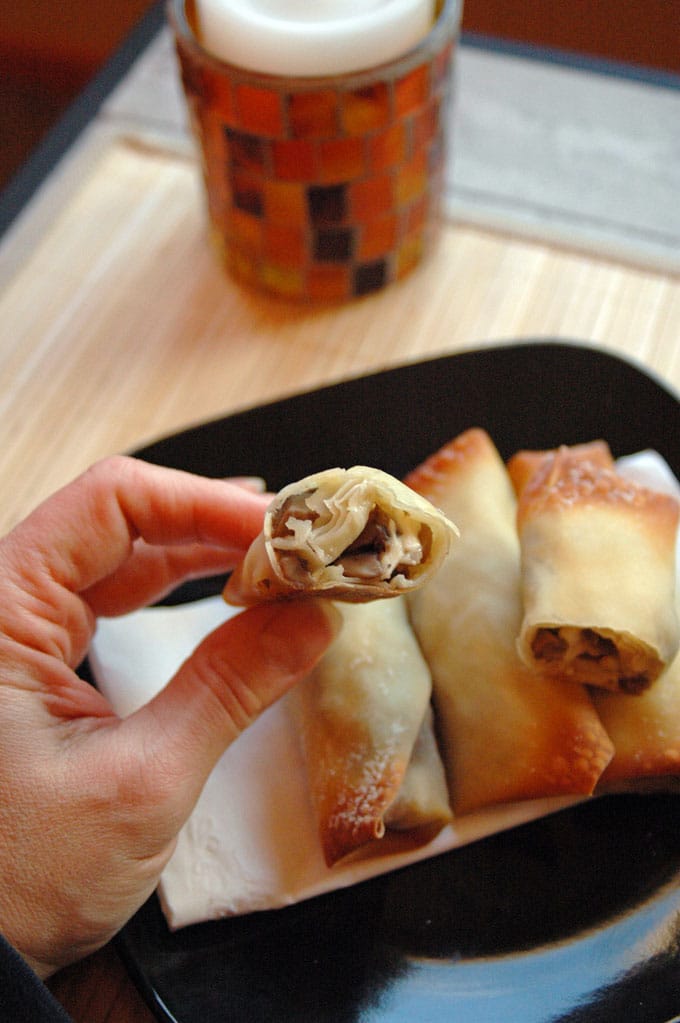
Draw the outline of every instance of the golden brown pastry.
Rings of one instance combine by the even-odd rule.
[[[578,449],[563,447],[549,454],[520,490],[517,525],[521,548],[523,617],[518,640],[520,655],[527,665],[552,678],[569,678],[583,684],[634,693],[645,690],[673,660],[680,641],[675,602],[675,542],[678,519],[678,502],[670,495],[653,492],[619,476],[614,469]]]
[[[440,565],[457,533],[455,526],[428,502],[388,474],[374,468],[358,466],[348,469],[334,468],[312,475],[281,490],[267,510],[262,533],[251,545],[244,560],[225,587],[224,596],[228,603],[242,606],[302,594],[327,596],[339,600],[358,602],[403,594],[423,583]]]
[[[394,801],[387,810],[385,817],[385,826],[393,831],[410,832],[416,829],[426,829],[429,837],[452,819],[445,772],[436,738],[434,717],[432,706],[428,706],[415,742],[404,778]]]
[[[680,778],[680,654],[672,664],[650,688],[638,695],[600,691],[594,693],[595,706],[614,745],[615,753],[600,781],[599,788],[603,790],[622,789],[643,790],[647,787],[676,787]]]
[[[543,469],[548,462],[553,460],[559,449],[545,450],[525,449],[515,453],[508,461],[508,470],[516,495],[520,497],[527,484],[539,469]],[[602,440],[596,440],[568,448],[573,458],[579,461],[586,461],[595,466],[606,468],[614,468],[614,460],[608,444]]]
[[[411,832],[427,827],[427,838],[451,819],[444,769],[435,741],[430,710],[431,676],[409,623],[403,599],[356,605],[337,605],[343,617],[343,628],[311,675],[291,695],[301,735],[311,799],[316,813],[324,856],[329,866],[384,835],[387,828]]]
[[[456,520],[461,534],[438,573],[408,601],[414,628],[433,675],[435,712],[454,813],[461,814],[494,804],[554,795],[591,793],[614,750],[584,687],[561,679],[549,684],[521,662],[515,644],[521,620],[520,557],[516,526],[516,500],[506,467],[486,432],[473,428],[448,444],[408,477],[406,482]]]

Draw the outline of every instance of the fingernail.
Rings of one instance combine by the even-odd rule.
[[[254,493],[265,493],[267,488],[265,478],[253,476],[240,476],[236,477],[227,477],[224,481]]]

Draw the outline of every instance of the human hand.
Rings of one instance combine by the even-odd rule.
[[[130,717],[119,720],[103,696],[74,673],[92,638],[97,616],[122,614],[156,599],[185,579],[232,569],[261,528],[267,498],[237,486],[119,457],[102,461],[42,505],[0,542],[0,930],[42,977],[104,945],[150,895],[210,771],[226,747],[266,708],[312,668],[334,636],[338,622],[331,606],[312,601],[255,607],[235,617],[207,636],[158,696]]]

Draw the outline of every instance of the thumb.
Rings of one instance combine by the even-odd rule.
[[[226,622],[204,639],[165,688],[155,698],[125,721],[123,725],[139,731],[134,747],[144,750],[145,763],[152,775],[147,774],[147,782],[153,789],[155,771],[159,785],[187,803],[180,812],[188,815],[208,775],[228,745],[268,707],[311,671],[339,630],[341,615],[329,601],[306,600],[266,604],[249,609]]]

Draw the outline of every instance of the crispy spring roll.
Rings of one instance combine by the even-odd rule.
[[[426,828],[431,835],[452,819],[445,772],[436,737],[433,710],[429,704],[413,748],[405,776],[395,799],[385,814],[386,827],[394,831],[409,831]]]
[[[384,835],[387,828],[415,832],[426,827],[428,839],[451,819],[444,770],[434,737],[430,712],[431,677],[408,620],[403,600],[390,600],[361,605],[337,605],[343,616],[343,628],[311,675],[290,695],[299,725],[311,799],[316,813],[324,856],[329,867]]]
[[[590,794],[614,750],[584,687],[562,680],[550,684],[522,664],[515,643],[521,619],[519,546],[515,527],[516,503],[510,479],[500,456],[486,432],[473,428],[447,445],[406,478],[408,483],[454,517],[462,533],[437,575],[408,599],[412,622],[433,676],[435,712],[454,814],[464,814],[486,806],[537,797]]]
[[[593,696],[597,710],[615,746],[615,754],[599,782],[597,790],[606,791],[630,790],[634,791],[665,790],[677,791],[680,786],[680,653],[652,686],[639,695],[593,690]],[[678,483],[668,465],[658,453],[649,450],[618,459],[617,472],[652,489],[678,495]]]
[[[514,454],[508,462],[508,470],[516,495],[520,497],[527,484],[539,469],[543,469],[547,462],[553,458],[557,449],[549,450],[537,450],[521,450]],[[578,445],[573,445],[569,449],[573,457],[604,468],[614,468],[614,460],[608,444],[602,439]]]
[[[312,475],[279,491],[266,513],[262,532],[249,549],[244,560],[231,577],[223,593],[228,603],[242,606],[304,594],[322,595],[338,600],[360,602],[403,594],[424,582],[439,567],[457,533],[455,526],[430,504],[393,477],[377,469],[359,466],[348,469],[334,468]]]
[[[639,693],[653,683],[676,655],[680,639],[675,603],[675,542],[678,520],[678,503],[674,497],[641,487],[579,449],[563,447],[551,452],[523,487],[519,500],[517,524],[521,547],[523,616],[517,645],[525,664],[551,678],[569,678],[580,683],[615,691]]]
[[[603,791],[620,790],[644,791],[649,788],[677,788],[680,783],[680,654],[672,664],[650,688],[638,695],[608,692],[604,690],[594,691],[594,701],[602,722],[614,744],[615,752],[598,785],[598,789]]]

